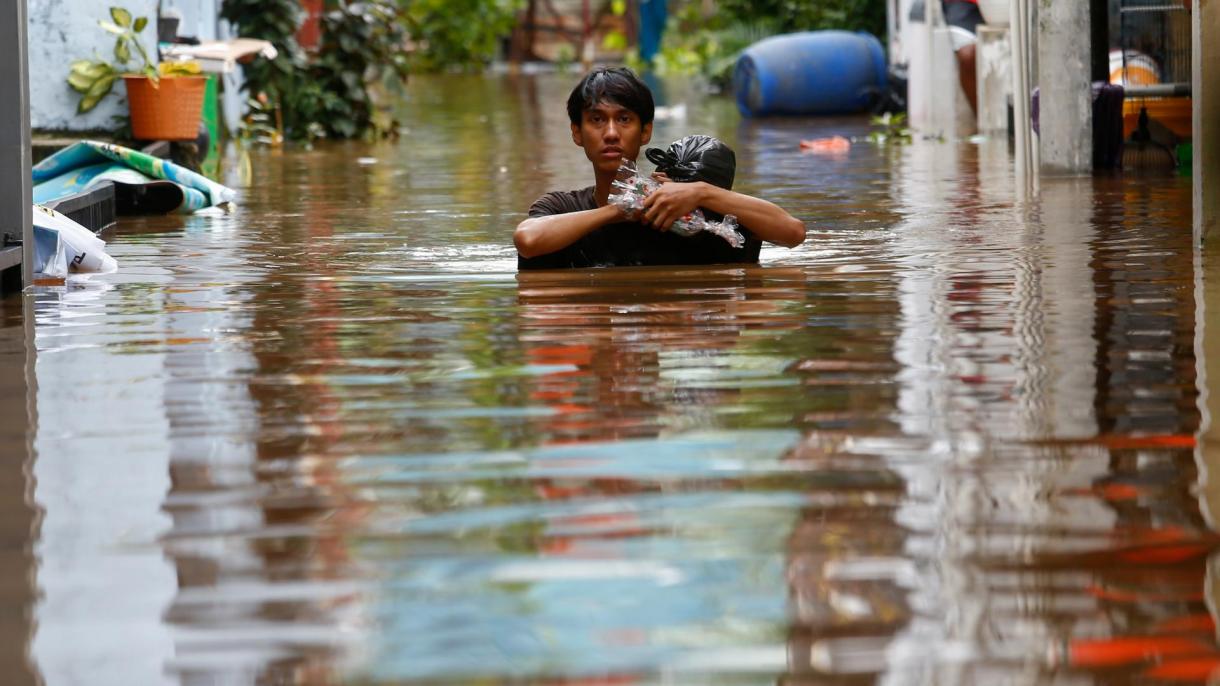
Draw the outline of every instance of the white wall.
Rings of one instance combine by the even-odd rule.
[[[78,95],[65,83],[70,63],[76,59],[90,57],[95,53],[104,58],[112,58],[114,41],[112,37],[97,25],[98,20],[106,19],[112,3],[95,0],[28,0],[28,18],[31,124],[35,130],[90,130],[115,128],[111,116],[125,113],[124,98],[110,96],[87,115],[76,115]],[[163,7],[175,7],[184,15],[180,33],[207,39],[216,38],[220,0],[164,0]],[[155,30],[156,0],[117,0],[113,3],[122,6],[137,16],[149,16],[150,24],[143,33],[147,50],[155,50]],[[117,85],[115,92],[121,95],[124,87]]]
[[[179,12],[182,16],[178,31],[179,35],[197,37],[203,39],[212,39],[217,38],[217,26],[222,0],[162,0],[162,11],[168,13],[171,9]]]

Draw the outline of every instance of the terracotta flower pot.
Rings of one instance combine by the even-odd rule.
[[[126,74],[123,78],[127,90],[133,137],[139,140],[193,140],[197,137],[207,81],[207,76],[183,76],[161,77],[157,85],[144,76]]]

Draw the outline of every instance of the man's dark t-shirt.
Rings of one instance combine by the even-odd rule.
[[[734,248],[723,239],[705,231],[687,238],[667,231],[662,232],[636,222],[622,222],[598,228],[562,250],[532,258],[518,257],[518,269],[547,269],[625,266],[691,265],[734,263],[757,263],[762,242],[742,226],[738,228],[746,239],[742,248]],[[595,209],[594,186],[574,191],[559,191],[544,194],[529,209],[529,217],[541,217]]]

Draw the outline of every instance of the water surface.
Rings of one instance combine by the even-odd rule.
[[[1141,683],[1178,674],[1201,680],[1216,663],[1208,558],[1215,545],[1195,495],[1195,314],[1188,179],[1047,179],[1035,202],[1016,200],[1006,142],[920,142],[883,148],[861,143],[839,157],[800,154],[800,138],[867,132],[864,119],[740,121],[730,102],[666,84],[662,103],[688,102],[688,119],[657,121],[654,143],[701,131],[721,136],[738,150],[738,189],[776,201],[807,222],[810,237],[799,249],[765,248],[760,266],[516,273],[510,231],[541,192],[588,184],[588,164],[570,139],[563,104],[571,77],[415,77],[397,112],[407,130],[398,141],[252,153],[249,179],[231,161],[228,182],[242,188],[241,209],[233,215],[125,219],[111,245],[120,273],[35,291],[31,501],[38,509],[28,654],[47,684],[330,683],[762,684]]]

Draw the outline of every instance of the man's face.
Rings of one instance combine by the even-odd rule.
[[[626,108],[616,104],[603,102],[582,112],[581,125],[571,125],[573,141],[584,149],[587,157],[598,171],[614,173],[624,159],[635,160],[642,146],[648,143],[651,137],[652,123],[642,125],[638,115]]]

